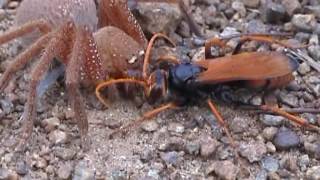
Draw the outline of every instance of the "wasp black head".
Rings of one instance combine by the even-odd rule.
[[[183,92],[191,92],[197,89],[195,80],[197,77],[197,75],[203,71],[203,68],[200,67],[194,64],[188,63],[184,63],[173,66],[169,71],[169,85],[170,87],[180,91]]]

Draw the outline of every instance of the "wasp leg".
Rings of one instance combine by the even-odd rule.
[[[214,115],[217,119],[219,123],[223,128],[231,144],[231,145],[234,149],[235,154],[236,158],[241,165],[242,163],[240,157],[238,153],[236,145],[234,140],[228,128],[226,123],[215,106],[211,99],[208,99],[207,102],[210,108],[210,109]]]
[[[100,102],[104,104],[104,105],[108,107],[109,105],[109,104],[105,98],[101,96],[100,91],[101,89],[111,85],[113,84],[126,83],[134,83],[139,84],[144,87],[145,91],[147,90],[147,84],[143,81],[133,79],[125,78],[123,79],[119,79],[111,80],[98,84],[95,90],[96,97],[98,98]]]
[[[298,48],[304,48],[308,45],[302,45],[294,46],[290,44],[279,40],[274,38],[271,33],[270,35],[267,34],[254,34],[250,35],[250,34],[248,35],[242,35],[240,36],[240,40],[233,52],[233,54],[237,54],[240,51],[241,47],[245,42],[250,41],[254,41],[267,43],[272,44],[277,44],[287,48],[297,49]],[[277,36],[279,36],[278,34]]]
[[[116,134],[128,132],[129,129],[133,127],[139,126],[142,123],[148,120],[150,120],[154,117],[161,112],[165,111],[166,110],[173,109],[177,107],[175,104],[175,103],[172,102],[167,104],[161,105],[161,106],[157,108],[147,112],[143,114],[143,116],[137,120],[130,123],[122,127],[110,134],[110,138],[113,138]]]
[[[233,137],[232,137],[230,132],[225,121],[224,120],[217,109],[210,98],[209,100],[208,98],[207,102],[210,108],[210,109],[215,117],[216,117],[219,123],[223,128],[230,141],[231,145],[234,147],[236,147]]]
[[[260,105],[262,106],[258,106],[258,108],[264,111],[269,111],[275,114],[282,116],[295,123],[301,126],[303,126],[311,129],[312,130],[316,130],[314,131],[320,132],[320,128],[316,126],[309,123],[305,120],[299,117],[293,115],[285,111],[280,109],[281,108],[266,106],[268,105]]]
[[[142,75],[143,73],[143,78],[146,80],[148,76],[147,72],[148,70],[148,66],[150,63],[150,56],[153,45],[155,41],[158,37],[161,37],[167,40],[174,46],[175,46],[175,43],[174,42],[170,40],[170,38],[165,35],[160,33],[157,33],[153,35],[153,36],[150,40],[146,49],[146,51],[144,59],[143,70]]]

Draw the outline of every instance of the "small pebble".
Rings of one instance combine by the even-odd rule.
[[[216,140],[209,137],[207,139],[203,139],[200,145],[200,154],[202,157],[206,157],[207,158],[213,155],[217,148],[219,144],[220,143]]]
[[[129,179],[126,171],[122,170],[115,170],[113,171],[112,172],[112,176],[111,174],[112,178],[110,179],[115,180],[125,180]]]
[[[320,178],[320,166],[314,166],[310,168],[309,168],[306,173],[306,176],[308,180],[319,180]]]
[[[251,121],[247,119],[242,117],[236,116],[229,124],[229,126],[232,132],[237,133],[242,133],[247,131],[249,127],[249,122]]]
[[[275,136],[273,142],[277,149],[287,150],[299,146],[300,142],[300,138],[299,137],[295,132],[290,130],[291,129],[284,128],[282,129],[280,129]]]
[[[247,7],[252,8],[257,8],[259,5],[260,4],[260,0],[242,0],[243,4]]]
[[[235,180],[239,172],[239,168],[234,164],[230,161],[228,160],[224,160],[226,161],[216,161],[212,164],[207,167],[205,171],[205,174],[208,175],[214,172],[219,178],[227,180]]]
[[[180,138],[173,137],[169,139],[166,143],[160,144],[158,149],[162,151],[183,151],[184,149],[185,144],[184,140]]]
[[[261,105],[263,101],[262,96],[253,96],[250,100],[250,104],[255,105]]]
[[[262,164],[262,167],[269,172],[276,172],[279,168],[279,161],[276,159],[272,157],[268,156],[266,157],[261,160]]]
[[[317,22],[314,15],[312,14],[294,14],[291,21],[293,25],[293,26],[299,30],[304,31],[311,32],[315,27]]]
[[[263,131],[262,133],[263,137],[267,140],[272,140],[277,132],[278,132],[278,128],[274,127],[266,127]]]
[[[95,179],[95,172],[91,169],[85,166],[83,162],[79,162],[78,165],[76,165],[74,172],[73,178],[71,179],[76,180],[91,180]]]
[[[40,157],[39,156],[36,160],[35,166],[40,169],[42,169],[46,168],[48,164],[46,160],[46,159]]]
[[[283,103],[292,107],[299,107],[299,101],[298,97],[290,93],[288,94],[283,94],[285,93],[281,94],[280,99],[282,103],[283,101]]]
[[[267,180],[267,178],[268,174],[267,174],[266,170],[263,170],[259,171],[256,175],[255,180]]]
[[[317,61],[320,61],[320,46],[318,45],[312,45],[308,47],[308,51],[311,57]]]
[[[297,0],[282,0],[282,4],[283,4],[286,10],[286,12],[290,15],[288,16],[292,16],[295,13],[299,12],[301,9],[301,5],[299,1]]]
[[[180,8],[179,8],[178,4],[158,3],[141,3],[138,1],[136,8],[135,9],[135,13],[144,20],[139,22],[141,23],[140,24],[146,32],[151,34],[154,32],[173,32],[177,27],[181,21],[183,15]]]
[[[168,129],[169,131],[181,134],[184,133],[185,129],[183,125],[178,123],[169,123]]]
[[[3,99],[1,100],[0,101],[0,106],[2,110],[5,114],[9,114],[13,112],[14,108],[14,105],[12,104],[13,103],[7,100]]]
[[[304,142],[304,147],[307,153],[311,156],[317,159],[320,159],[320,143],[315,142],[317,143]]]
[[[8,5],[8,8],[12,9],[16,9],[19,5],[20,3],[16,1],[10,1]]]
[[[52,143],[57,144],[63,144],[67,142],[68,141],[68,137],[66,133],[60,130],[56,130],[52,131],[49,135],[49,139]]]
[[[17,163],[16,166],[16,170],[17,174],[24,176],[25,175],[28,173],[28,169],[29,169],[27,165],[24,161],[21,161]]]
[[[67,165],[63,164],[64,165],[60,165],[57,171],[58,178],[61,179],[69,179],[71,177],[72,171],[73,169],[71,165]]]
[[[200,150],[200,144],[196,142],[190,142],[186,144],[186,152],[189,154],[194,155],[198,155]]]
[[[275,172],[272,172],[268,173],[268,178],[266,179],[271,180],[281,180],[281,177]]]
[[[260,141],[251,141],[247,143],[241,143],[240,146],[240,152],[241,156],[242,156],[248,159],[250,163],[257,162],[261,160],[263,156],[267,153],[267,151],[266,147],[264,143]]]
[[[161,153],[160,155],[161,159],[165,161],[167,164],[171,164],[176,165],[178,162],[179,157],[179,153],[175,151],[170,151],[172,152]]]
[[[234,1],[231,6],[233,6],[231,7],[239,13],[241,17],[245,17],[246,13],[246,9],[243,3],[239,1]]]
[[[311,71],[311,69],[309,65],[305,62],[301,63],[298,69],[298,71],[301,75],[305,75]]]
[[[305,171],[309,165],[310,163],[310,159],[308,155],[306,154],[303,155],[298,158],[298,166],[300,167],[301,171]]]
[[[62,148],[56,148],[58,149],[54,149],[54,152],[55,156],[56,156],[62,159],[68,161],[66,160],[71,160],[75,157],[76,153],[76,150],[72,149]]]
[[[160,172],[158,170],[154,169],[150,169],[147,174],[148,176],[149,177],[145,179],[149,179],[150,177],[156,179],[160,179],[160,175],[159,174]]]
[[[262,6],[263,7],[264,7],[263,13],[265,21],[268,23],[279,23],[283,21],[286,17],[286,11],[283,5],[282,4],[278,4],[271,2],[269,2]]]
[[[275,153],[276,152],[276,148],[274,144],[272,142],[268,141],[266,144],[267,152],[270,153]]]
[[[271,126],[277,126],[281,125],[284,120],[284,117],[280,116],[271,115],[267,114],[260,115],[260,118],[259,118],[262,122],[263,124]]]
[[[46,131],[49,132],[50,132],[57,128],[60,124],[60,120],[58,118],[54,117],[46,119],[41,122],[42,126],[45,127]]]
[[[140,154],[140,159],[143,163],[150,162],[148,161],[152,160],[152,156],[153,152],[149,150],[146,150],[141,153],[143,154]]]
[[[9,179],[10,175],[10,173],[8,169],[2,168],[0,166],[0,178],[1,180],[5,180]]]
[[[148,121],[144,123],[141,125],[142,130],[146,131],[147,132],[152,132],[156,131],[159,127],[158,123],[155,121]]]

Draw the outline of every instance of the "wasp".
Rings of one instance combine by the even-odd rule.
[[[163,34],[158,33],[153,36],[149,42],[143,64],[142,77],[138,79],[132,78],[113,79],[99,84],[96,88],[96,95],[105,105],[109,105],[107,101],[101,94],[102,89],[114,84],[128,83],[141,85],[144,89],[144,93],[149,102],[154,102],[165,99],[166,103],[154,109],[143,114],[141,118],[111,133],[111,137],[120,132],[126,132],[129,127],[135,126],[149,119],[151,119],[161,112],[179,107],[195,102],[206,102],[209,108],[220,124],[230,141],[231,145],[235,147],[235,143],[228,128],[227,124],[217,108],[210,95],[214,91],[220,86],[226,84],[240,84],[245,87],[251,89],[262,89],[269,90],[284,87],[294,79],[293,73],[299,66],[299,61],[303,57],[295,52],[296,47],[278,40],[271,34],[246,34],[234,35],[222,38],[212,38],[205,43],[205,58],[194,62],[181,62],[176,58],[172,56],[165,56],[161,57],[153,64],[154,68],[151,68],[150,58],[149,58],[153,44],[156,38],[160,37],[171,40]],[[284,50],[281,52],[274,51],[260,52],[240,52],[242,45],[246,42],[251,40],[255,41],[284,46]],[[255,107],[261,110],[270,112],[284,117],[297,124],[319,131],[318,127],[308,123],[306,120],[291,114],[279,108],[267,105],[261,105]],[[238,45],[234,49],[232,55],[213,58],[210,53],[211,46],[218,46],[223,48],[227,46],[227,41],[235,37],[240,38]],[[166,66],[160,66],[163,62]]]

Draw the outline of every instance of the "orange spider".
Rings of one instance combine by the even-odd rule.
[[[127,0],[100,0],[96,1],[92,0],[23,0],[17,11],[16,22],[17,26],[1,35],[0,36],[0,44],[2,44],[22,36],[27,35],[26,42],[31,44],[24,51],[14,58],[0,78],[0,92],[4,89],[17,71],[21,69],[35,56],[41,53],[40,59],[31,72],[31,78],[24,112],[22,116],[23,122],[23,132],[20,139],[18,149],[24,146],[32,133],[34,120],[36,115],[37,87],[47,72],[54,58],[62,62],[65,66],[65,82],[71,107],[75,115],[74,119],[77,123],[80,132],[82,144],[87,144],[88,121],[82,97],[79,90],[79,86],[81,82],[90,83],[94,85],[109,78],[130,77],[129,72],[142,68],[142,63],[144,51],[147,45],[147,41],[139,25],[127,6]]]

